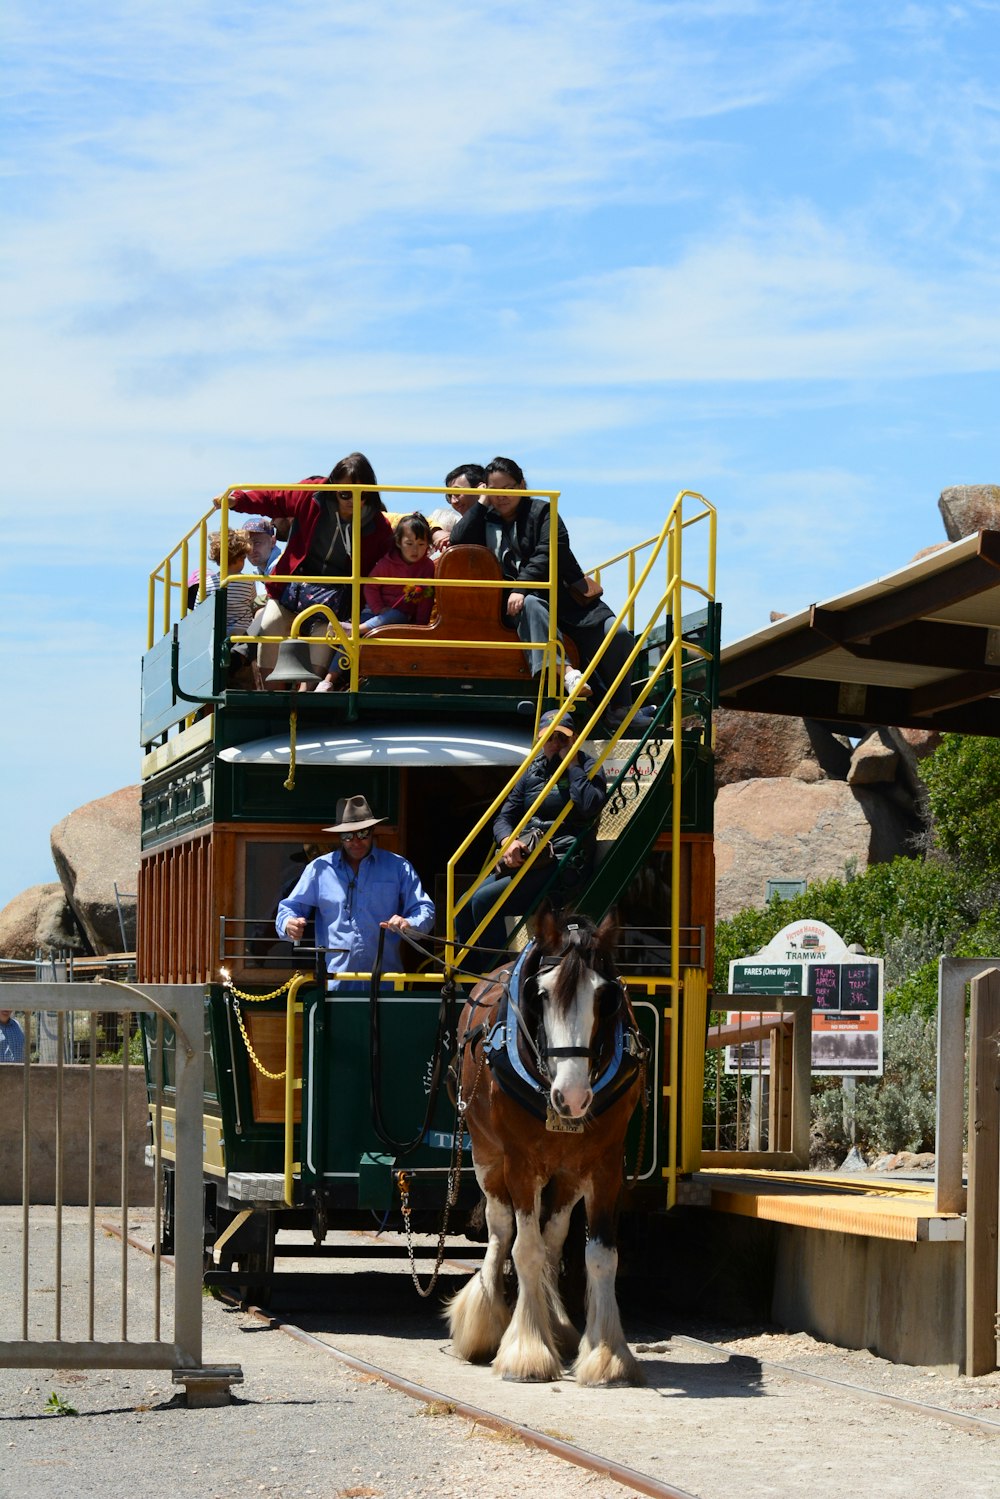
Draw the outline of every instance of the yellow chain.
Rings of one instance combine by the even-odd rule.
[[[267,994],[259,995],[253,995],[239,990],[229,980],[223,985],[234,995],[241,1000],[251,1002],[263,1002],[278,998],[290,988],[295,976],[289,980],[279,988]]]
[[[237,1022],[249,1056],[253,1064],[262,1075],[273,1080],[282,1080],[286,1075],[287,1067],[280,1072],[273,1072],[264,1067],[253,1047],[246,1029],[240,1008],[234,1005]],[[252,1002],[260,1002],[275,999],[290,989],[295,977],[295,976],[270,994],[252,995],[239,990],[229,981],[225,986],[236,999]]]

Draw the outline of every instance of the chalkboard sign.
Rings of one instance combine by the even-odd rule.
[[[841,1007],[840,987],[841,969],[840,965],[815,963],[811,965],[808,973],[809,987],[808,992],[813,998],[813,1009],[820,1011],[839,1011]]]
[[[852,1013],[878,1011],[878,967],[872,963],[842,964],[841,973],[840,998],[842,1011]]]

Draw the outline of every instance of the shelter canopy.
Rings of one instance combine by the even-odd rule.
[[[720,671],[720,704],[727,708],[808,717],[848,726],[880,724],[1000,736],[1000,531],[982,531],[938,550],[882,578],[783,619],[722,649]]]

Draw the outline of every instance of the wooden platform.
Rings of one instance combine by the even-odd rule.
[[[695,1200],[715,1211],[793,1226],[911,1243],[928,1242],[962,1242],[965,1237],[965,1219],[961,1214],[935,1211],[932,1183],[878,1179],[810,1173],[751,1172],[714,1168],[694,1173]]]

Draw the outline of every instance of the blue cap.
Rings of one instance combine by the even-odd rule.
[[[252,516],[241,522],[240,529],[252,534],[266,533],[276,535],[274,524],[270,518],[263,516]]]
[[[550,710],[543,714],[540,720],[540,730],[544,731],[554,725],[557,731],[574,736],[577,731],[572,719],[572,715],[567,713],[561,713],[557,710]]]

